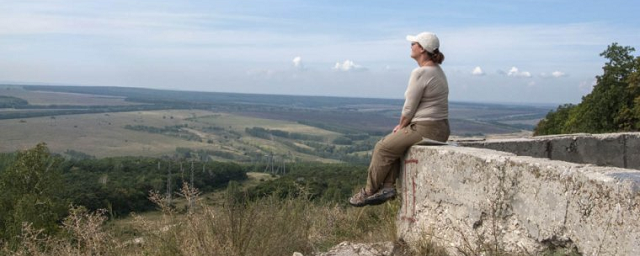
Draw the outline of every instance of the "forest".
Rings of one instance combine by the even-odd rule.
[[[58,155],[51,154],[45,144],[40,144],[31,149],[9,154],[0,154],[0,239],[10,240],[20,232],[23,221],[32,222],[36,228],[42,228],[49,232],[55,232],[55,227],[68,213],[69,205],[83,206],[92,211],[105,208],[111,217],[127,216],[131,212],[142,212],[156,209],[154,204],[149,199],[149,192],[156,191],[171,195],[178,191],[185,182],[203,192],[209,192],[226,187],[229,182],[246,180],[247,176],[243,166],[229,162],[195,162],[177,159],[161,159],[137,157],[122,157],[98,159],[65,159]]]

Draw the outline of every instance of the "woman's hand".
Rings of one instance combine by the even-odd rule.
[[[396,125],[394,129],[393,128],[393,133],[395,133],[400,129],[402,128],[401,125]]]
[[[405,116],[401,116],[399,124],[393,129],[393,133],[394,133],[410,124],[411,118],[406,118]]]

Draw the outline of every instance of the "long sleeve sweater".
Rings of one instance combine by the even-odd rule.
[[[410,118],[412,122],[420,121],[448,119],[448,85],[446,77],[440,66],[427,66],[425,67],[419,67],[413,70],[410,77],[407,89],[405,93],[405,102],[403,107],[402,114],[405,118]]]

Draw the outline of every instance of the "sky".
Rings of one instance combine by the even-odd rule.
[[[317,1],[271,0],[267,1],[113,0],[0,0],[0,83],[135,87],[199,91],[403,99],[411,70],[418,66],[410,56],[410,44],[404,37],[426,31],[438,34],[445,60],[442,66],[448,78],[451,101],[510,103],[537,103],[552,104],[577,103],[590,92],[606,60],[598,55],[614,42],[640,50],[640,4],[637,0],[579,1],[547,0],[435,1],[321,0]]]

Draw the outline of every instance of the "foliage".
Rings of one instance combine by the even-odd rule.
[[[570,111],[577,106],[576,105],[570,104],[565,104],[560,106],[554,111],[550,111],[545,118],[540,121],[535,131],[537,135],[554,134],[558,134],[565,133],[564,128],[565,124],[569,118]]]
[[[188,127],[187,123],[182,125],[166,126],[163,128],[159,128],[151,126],[139,125],[125,125],[123,128],[136,131],[143,131],[151,133],[162,134],[168,136],[175,137],[190,141],[197,141],[201,142],[203,140],[196,134],[194,134],[182,128],[186,128]]]
[[[0,154],[0,176],[1,176],[3,171],[5,171],[8,167],[13,165],[16,159],[17,153],[18,152],[14,153],[4,153]]]
[[[191,162],[138,157],[117,157],[115,158],[75,160],[66,161],[62,164],[63,174],[66,186],[65,197],[69,199],[75,204],[84,206],[91,210],[103,209],[109,209],[111,214],[121,216],[133,211],[139,212],[154,209],[154,204],[147,199],[147,193],[152,190],[159,191],[169,191],[173,193],[179,190],[183,182],[191,183],[191,172],[193,164],[193,185],[206,193],[225,186],[232,180],[243,180],[247,178],[242,166],[233,163],[213,162]]]
[[[351,140],[350,138],[343,136],[339,137],[333,140],[333,143],[339,145],[349,145],[353,144],[352,138]]]
[[[193,166],[193,185],[206,193],[226,186],[228,182],[234,180],[239,181],[247,178],[244,167],[235,163],[213,162],[190,162],[167,159],[160,159],[137,157],[121,157],[98,159],[87,157],[74,157],[67,159],[51,155],[44,144],[40,144],[33,149],[15,154],[0,154],[0,217],[0,227],[14,235],[20,230],[22,221],[29,221],[34,217],[29,214],[44,213],[39,218],[43,222],[34,222],[33,228],[39,229],[58,221],[64,216],[68,202],[86,207],[90,210],[107,209],[112,216],[121,216],[133,211],[140,212],[155,209],[154,204],[147,199],[147,192],[151,190],[177,192],[183,182],[192,183],[191,171]],[[48,217],[48,210],[54,211]],[[74,154],[83,155],[80,151]]]
[[[291,139],[300,140],[318,141],[322,141],[325,139],[321,136],[313,135],[284,131],[275,129],[267,129],[260,127],[253,127],[251,128],[245,128],[246,133],[255,137],[266,139],[270,139],[272,135],[273,136]]]
[[[273,195],[281,198],[285,198],[293,196],[300,196],[299,192],[301,187],[306,188],[306,195],[310,200],[346,204],[348,198],[366,179],[366,166],[358,165],[336,164],[320,164],[309,163],[305,164],[296,164],[289,167],[290,172],[277,179],[264,182],[255,187],[249,189],[248,193],[253,198],[260,198]]]
[[[305,154],[318,156],[323,158],[334,159],[353,164],[367,164],[370,160],[369,155],[357,155],[352,153],[364,151],[370,151],[374,145],[377,137],[372,137],[367,134],[357,134],[341,136],[328,143],[323,142],[322,136],[307,135],[296,133],[291,133],[279,130],[273,130],[260,127],[253,127],[251,128],[246,128],[245,132],[254,137],[276,141],[284,145],[297,152]],[[303,143],[306,147],[298,145]]]
[[[70,149],[67,149],[64,153],[64,155],[68,156],[68,158],[77,160],[92,159],[96,159],[96,157],[82,152]]]
[[[46,106],[36,105],[15,105],[14,108],[19,109],[27,109],[31,111],[8,111],[0,112],[0,119],[13,119],[37,117],[48,116],[73,115],[80,114],[102,113],[119,112],[141,111],[148,110],[156,110],[171,109],[171,106],[155,105],[134,105],[112,106],[88,106],[66,105],[50,105]]]
[[[11,245],[18,243],[18,236],[22,230],[23,223],[29,223],[35,229],[42,229],[45,234],[52,234],[58,231],[57,223],[64,217],[66,210],[66,201],[61,197],[60,192],[63,188],[61,174],[58,168],[61,159],[50,154],[45,144],[41,143],[32,149],[17,153],[15,161],[0,174],[0,240],[5,240]]]
[[[25,106],[29,104],[26,100],[19,98],[10,96],[6,96],[0,95],[0,108],[15,108],[21,106]]]
[[[535,135],[584,132],[591,133],[599,133],[619,131],[635,131],[640,130],[640,56],[635,57],[631,54],[636,49],[628,46],[620,46],[615,42],[599,55],[608,59],[603,68],[603,74],[596,77],[596,84],[591,93],[583,97],[582,102],[577,105],[560,105],[556,111],[550,112],[537,126],[534,131]]]

